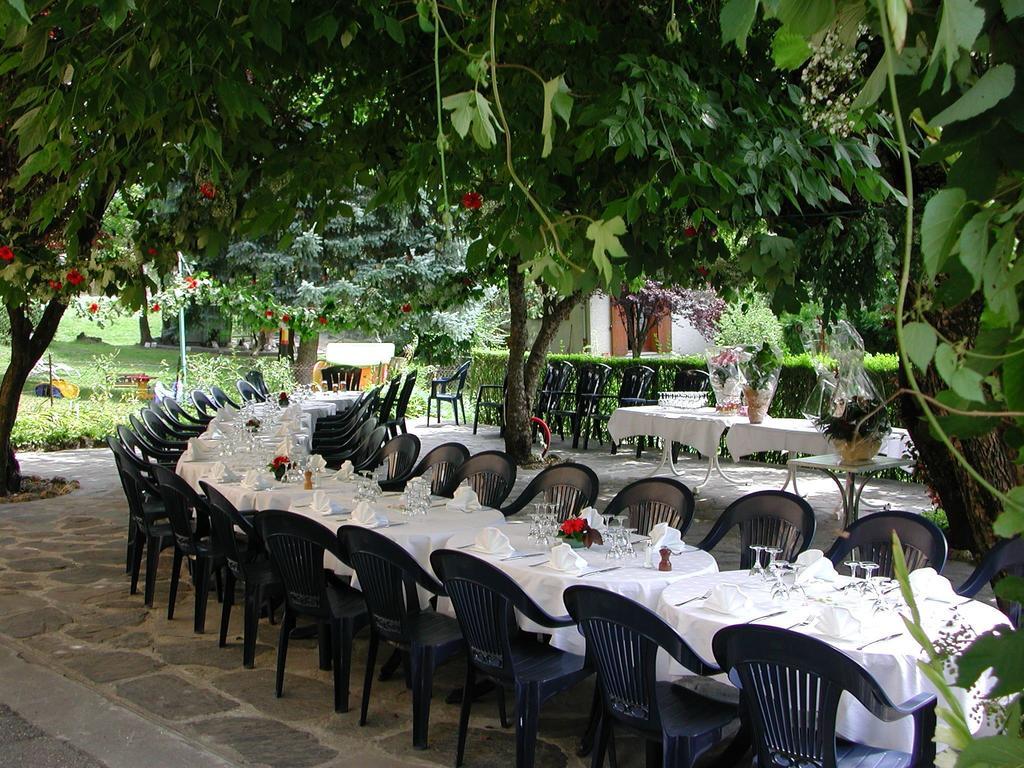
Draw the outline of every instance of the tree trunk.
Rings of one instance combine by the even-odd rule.
[[[14,452],[11,437],[16,419],[23,387],[31,370],[50,344],[67,306],[53,298],[47,305],[39,322],[33,330],[26,308],[22,305],[6,306],[11,328],[11,358],[0,385],[0,496],[19,492],[21,480],[20,467]]]
[[[949,521],[949,537],[951,546],[982,555],[994,545],[996,538],[992,528],[993,522],[1002,510],[1002,504],[979,484],[952,455],[944,444],[933,438],[916,400],[908,395],[902,398],[901,407],[904,421],[923,464],[927,480],[935,491]],[[971,465],[988,481],[1003,492],[1023,483],[1021,468],[1014,463],[1016,452],[1005,439],[1004,428],[999,428],[981,437],[960,439],[953,437],[953,443]],[[977,332],[982,304],[979,296],[954,308],[927,318],[944,337],[956,339],[973,339]],[[923,392],[931,396],[948,387],[930,367],[918,380]],[[905,373],[901,370],[901,385],[906,386]]]
[[[147,313],[149,308],[145,307],[140,311],[139,319],[140,345],[144,346],[153,342],[153,339]]]
[[[510,307],[510,331],[508,341],[509,356],[505,422],[505,450],[520,466],[536,460],[532,453],[532,426],[530,421],[533,395],[536,390],[546,363],[547,350],[562,323],[586,296],[578,291],[561,299],[546,301],[540,327],[533,343],[529,344],[527,325],[527,305],[524,275],[518,270],[521,263],[519,257],[510,257],[507,273]],[[519,364],[525,356],[525,363]]]
[[[293,372],[297,381],[301,385],[308,385],[312,380],[313,369],[318,359],[319,332],[314,332],[301,335],[299,341],[298,352],[293,361]]]

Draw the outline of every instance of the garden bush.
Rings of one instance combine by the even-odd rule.
[[[117,424],[126,421],[128,415],[139,407],[138,401],[89,399],[83,400],[54,400],[52,406],[47,398],[23,397],[12,435],[12,439],[16,450],[58,450],[102,446]]]

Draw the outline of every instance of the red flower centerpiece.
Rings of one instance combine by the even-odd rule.
[[[85,278],[77,269],[72,269],[66,274],[66,279],[69,284],[73,286],[77,286],[83,282]]]
[[[90,314],[94,314],[98,313],[100,309],[100,305],[94,302],[89,305],[88,310]]]
[[[589,548],[595,543],[603,542],[599,533],[590,527],[586,520],[577,516],[571,516],[561,524],[557,533],[557,537],[574,548]]]
[[[279,393],[278,402],[279,406],[283,408],[288,407],[289,403],[290,403],[288,393],[283,391]]]
[[[257,418],[253,417],[248,419],[245,425],[251,432],[255,434],[261,426],[262,422]]]
[[[268,467],[278,481],[281,481],[291,466],[291,461],[289,457],[285,455],[280,455],[273,458]]]
[[[467,192],[462,197],[462,203],[463,207],[469,210],[479,210],[482,206],[483,199],[481,194],[477,192]]]
[[[47,282],[49,286],[53,291],[58,292],[62,289],[63,285],[60,280],[51,279]]]

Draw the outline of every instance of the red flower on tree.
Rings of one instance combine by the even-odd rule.
[[[90,314],[95,314],[99,311],[100,307],[98,303],[93,302],[89,305],[88,310]]]
[[[286,323],[290,322],[292,318],[289,314],[283,314],[281,317],[282,322]]]
[[[688,238],[692,238],[698,235],[698,229],[691,225],[684,228],[684,235]]]
[[[15,255],[13,251],[10,247],[5,245],[6,246],[0,246],[0,261],[9,262],[14,261]]]
[[[85,278],[77,269],[72,269],[66,274],[66,279],[69,284],[73,286],[77,286],[83,282]]]
[[[701,265],[696,268],[697,273],[702,277],[707,277],[709,273],[708,267]]]
[[[151,312],[155,313],[160,311],[162,306],[158,303],[154,303],[151,307]]]
[[[157,250],[155,247],[149,246],[151,247],[148,247],[146,252],[148,256],[153,256],[157,255]]]
[[[410,313],[412,310],[412,304],[407,302],[402,305],[400,309],[404,313]]]
[[[270,319],[274,318],[274,313],[271,309],[267,309],[264,314],[265,318]]]
[[[216,188],[210,181],[204,181],[199,186],[199,192],[205,199],[211,200],[216,197]]]
[[[62,289],[63,285],[61,281],[56,279],[52,279],[47,282],[49,286],[53,291],[58,292]]]
[[[477,192],[467,192],[462,197],[462,206],[467,209],[472,210],[479,210],[482,206],[483,199],[481,194]]]
[[[326,317],[322,315],[318,317],[318,321],[320,325],[326,325],[328,321]]]

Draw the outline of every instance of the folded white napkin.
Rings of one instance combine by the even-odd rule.
[[[225,405],[225,406],[216,410],[215,417],[222,421],[226,422],[235,420],[238,416],[238,411],[229,405]]]
[[[936,572],[934,568],[926,567],[914,571],[909,574],[910,587],[916,599],[927,598],[947,602],[955,602],[958,598],[949,580]]]
[[[188,447],[191,459],[195,461],[207,461],[212,459],[219,455],[220,450],[220,446],[217,442],[209,440],[201,440],[197,438],[190,438],[188,442]]]
[[[604,531],[605,527],[603,516],[594,507],[585,507],[579,512],[579,517],[585,520],[590,528],[597,531]]]
[[[830,582],[835,581],[838,575],[832,563],[828,558],[820,557],[804,567],[799,569],[795,578],[795,583],[799,585],[811,583],[817,581],[825,581]]]
[[[468,485],[462,485],[456,489],[452,500],[448,502],[447,508],[452,511],[459,511],[467,513],[475,511],[481,508],[477,495]]]
[[[794,562],[795,566],[805,567],[809,566],[822,559],[824,555],[822,550],[812,548],[800,553],[796,558]]]
[[[508,538],[505,534],[497,528],[493,527],[485,527],[477,533],[474,542],[475,549],[492,555],[501,556],[506,556],[510,555],[515,551]]]
[[[273,474],[262,470],[254,469],[246,472],[241,481],[241,485],[250,490],[263,490],[272,487],[274,479]]]
[[[678,550],[683,547],[683,542],[680,531],[676,528],[669,526],[668,523],[663,522],[657,524],[650,529],[649,535],[652,543],[652,547],[656,550],[665,547]]]
[[[338,503],[333,501],[329,498],[328,494],[323,491],[318,490],[313,493],[310,502],[306,505],[299,501],[293,502],[291,511],[300,511],[304,508],[308,509],[316,514],[323,515],[330,515],[339,513],[344,511],[342,506]]]
[[[346,460],[334,475],[333,478],[337,480],[347,481],[351,479],[354,473],[354,466],[351,461]]]
[[[295,421],[299,420],[303,413],[301,406],[295,404],[291,404],[281,412],[282,420]]]
[[[293,442],[289,436],[280,441],[275,450],[276,455],[285,456],[290,456],[293,448]]]
[[[750,610],[752,603],[750,596],[736,584],[722,583],[713,587],[708,597],[704,602],[703,607],[716,612],[729,615],[736,615]]]
[[[389,523],[386,517],[378,514],[374,511],[369,502],[365,501],[361,501],[356,506],[352,513],[352,522],[367,527],[373,528],[386,526]]]
[[[295,430],[292,427],[291,423],[286,421],[282,421],[275,427],[273,434],[276,437],[290,436]]]
[[[566,572],[575,573],[585,569],[587,565],[587,561],[573,550],[568,544],[563,543],[554,546],[550,551],[548,564],[553,569]]]
[[[839,606],[825,606],[814,622],[817,631],[831,638],[845,640],[858,639],[862,631],[862,627],[860,622],[849,609]]]
[[[233,482],[238,479],[236,474],[232,471],[222,462],[218,461],[211,466],[206,473],[205,479],[215,482]]]
[[[307,464],[307,469],[314,472],[319,472],[326,469],[326,460],[319,454],[311,454],[308,459]]]

